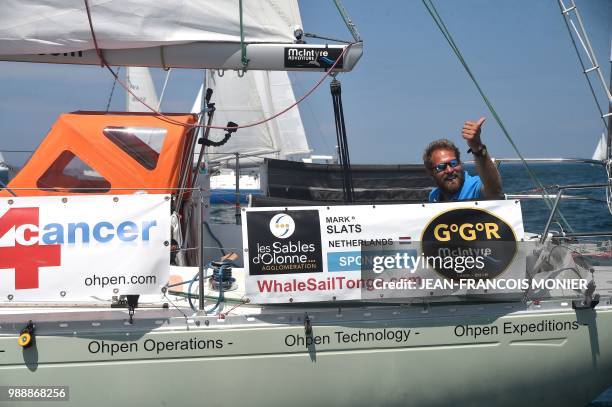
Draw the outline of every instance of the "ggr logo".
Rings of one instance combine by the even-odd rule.
[[[47,245],[41,245],[39,241],[39,208],[11,208],[0,217],[0,269],[15,269],[15,289],[31,289],[39,287],[39,267],[61,266],[61,245],[57,244]]]

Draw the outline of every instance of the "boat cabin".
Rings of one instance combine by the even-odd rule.
[[[179,186],[181,173],[190,173],[180,167],[192,164],[189,151],[196,133],[192,130],[197,121],[196,116],[191,114],[169,114],[162,118],[151,113],[116,113],[79,111],[60,115],[48,134],[25,165],[8,185],[8,189],[18,196],[68,195],[75,194],[132,194],[139,191],[153,193],[173,193]],[[0,190],[0,197],[11,197],[9,190]]]

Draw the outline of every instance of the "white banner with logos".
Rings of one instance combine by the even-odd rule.
[[[170,201],[168,195],[111,195],[52,197],[20,197],[0,199],[0,298],[4,301],[63,301],[87,298],[93,296],[108,298],[115,295],[158,293],[167,282],[170,264]]]
[[[524,240],[524,234],[521,207],[519,201],[471,201],[453,203],[276,208],[247,208],[242,215],[243,245],[245,249],[246,295],[254,303],[273,303],[452,296],[483,293],[515,293],[521,290],[512,287],[493,290],[465,283],[501,279],[521,279],[525,277],[525,256],[519,243]],[[400,288],[380,285],[381,281],[406,281],[411,283]]]

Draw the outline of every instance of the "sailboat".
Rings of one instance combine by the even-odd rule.
[[[170,114],[79,112],[62,115],[23,169],[0,194],[0,275],[3,299],[0,311],[0,366],[3,395],[9,403],[34,404],[41,400],[67,400],[78,405],[231,405],[410,405],[583,405],[608,386],[612,365],[612,306],[607,295],[596,296],[588,289],[530,291],[524,301],[515,301],[524,291],[494,292],[479,288],[456,291],[424,290],[386,302],[379,291],[339,285],[345,281],[358,282],[362,267],[347,260],[378,263],[380,245],[396,248],[397,254],[418,252],[420,233],[431,232],[441,242],[453,236],[491,238],[502,234],[516,250],[511,271],[524,278],[527,262],[535,280],[548,276],[586,279],[595,274],[598,289],[604,294],[611,269],[587,270],[560,235],[530,235],[523,230],[519,201],[470,202],[469,207],[446,204],[285,208],[244,210],[245,270],[232,266],[232,255],[206,267],[201,261],[206,242],[186,236],[170,235],[171,228],[189,217],[201,232],[203,205],[197,189],[189,189],[198,118],[192,114]],[[88,12],[80,2],[52,6],[43,15],[35,0],[9,6],[0,21],[29,21],[16,36],[0,35],[0,58],[8,60],[99,64],[101,55],[109,64],[245,69],[325,69],[337,64],[339,55],[319,59],[321,50],[344,50],[343,70],[350,70],[361,54],[361,46],[294,45],[297,3],[285,1],[259,3],[235,1],[169,2],[156,6],[137,0],[96,2]],[[201,253],[196,267],[169,266],[177,250]],[[458,209],[487,217],[469,225],[450,222]],[[543,241],[532,256],[521,256],[519,241]],[[441,267],[422,275],[437,281],[462,280],[434,278],[454,271]],[[284,273],[286,265],[303,265],[300,278]],[[39,33],[42,19],[58,32]],[[278,292],[253,296],[253,286]],[[282,59],[293,48],[300,61]],[[239,6],[247,7],[242,22]],[[95,29],[88,31],[87,14]],[[242,40],[241,33],[258,35]],[[182,19],[172,19],[180,9]]]
[[[607,141],[606,136],[602,133],[601,137],[598,142],[594,151],[592,157],[593,160],[597,160],[599,161],[606,160],[607,156]]]
[[[5,163],[4,158],[1,152],[0,153],[0,184],[1,186],[5,186],[8,182],[9,178],[9,170],[10,170],[9,166]]]
[[[263,125],[241,129],[222,145],[208,148],[205,161],[209,170],[211,195],[210,199],[212,203],[234,203],[236,190],[236,170],[240,173],[238,178],[239,182],[240,201],[245,203],[249,194],[262,194],[266,188],[262,183],[260,168],[265,158],[273,158],[285,160],[298,160],[309,157],[312,151],[309,147],[299,110],[292,109],[276,119],[264,123]],[[215,105],[215,122],[224,124],[230,122],[253,123],[264,119],[289,106],[295,104],[296,100],[288,74],[284,71],[250,71],[243,73],[231,71],[220,73],[214,70],[207,70],[205,85],[213,90]],[[194,114],[201,111],[203,87],[201,86],[192,108]]]

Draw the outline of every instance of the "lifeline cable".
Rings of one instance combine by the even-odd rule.
[[[500,127],[503,133],[520,159],[530,177],[536,186],[543,190],[542,195],[543,200],[550,210],[552,210],[552,205],[549,198],[545,195],[548,193],[542,183],[533,172],[524,158],[508,132],[496,111],[482,89],[461,53],[453,38],[436,9],[432,0],[421,0],[437,26],[473,82],[487,107]],[[568,230],[573,231],[571,226],[559,209],[557,211],[560,218],[565,224]]]
[[[236,304],[227,311],[219,314],[220,318],[224,319],[226,317],[233,311],[240,306],[246,304],[250,303],[250,299],[244,296],[240,299],[240,302]]]
[[[203,128],[220,129],[227,130],[228,126],[220,126],[193,124],[190,125],[182,122],[177,121],[163,114],[149,105],[140,98],[122,81],[118,77],[106,61],[98,44],[94,29],[88,0],[84,0],[90,29],[96,52],[100,61],[100,66],[108,69],[111,74],[125,90],[160,119],[172,124],[188,128]],[[295,102],[286,108],[270,116],[259,121],[243,125],[230,128],[237,129],[253,127],[267,122],[280,116],[299,104],[317,89],[327,77],[331,75],[337,65],[344,57],[354,43],[349,43],[343,50],[343,51],[333,64],[310,90]]]

